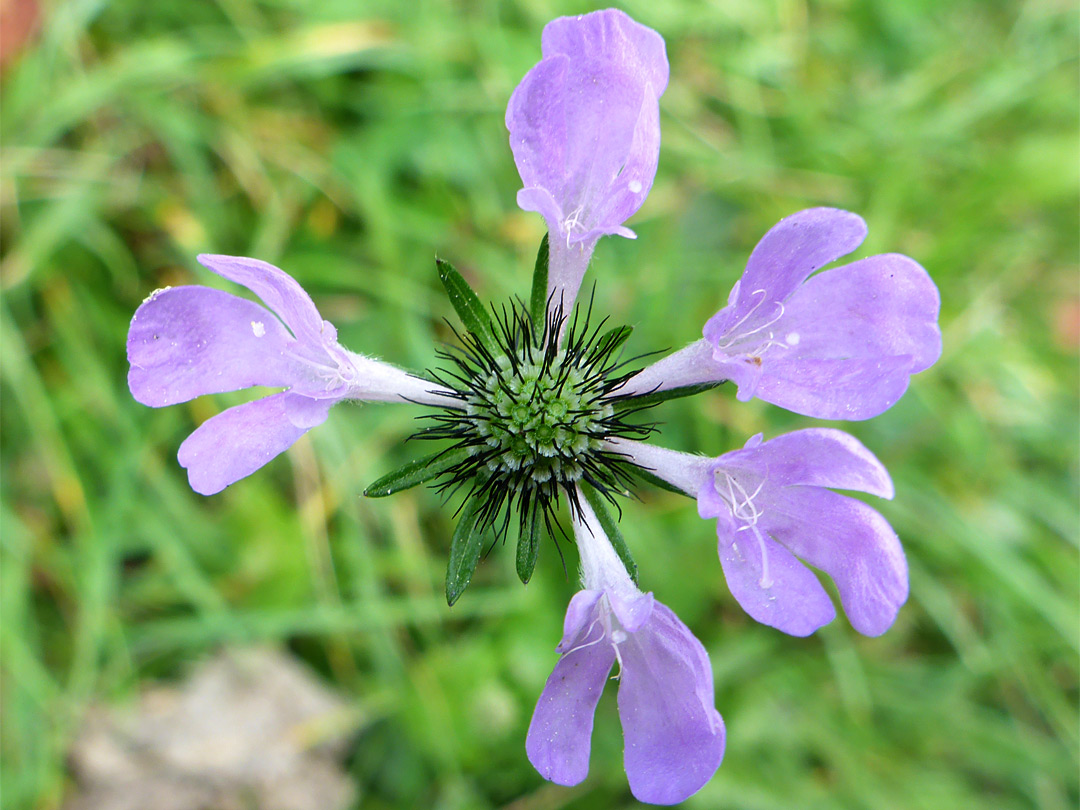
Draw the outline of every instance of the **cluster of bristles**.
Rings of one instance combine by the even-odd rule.
[[[584,482],[612,501],[614,494],[626,494],[632,468],[621,455],[604,449],[603,440],[613,437],[644,439],[655,429],[652,425],[629,424],[624,419],[642,410],[618,395],[619,390],[637,371],[622,372],[635,359],[619,361],[619,350],[629,329],[604,330],[607,318],[590,328],[591,301],[583,316],[577,307],[568,322],[561,307],[551,308],[540,330],[522,304],[494,313],[493,341],[485,342],[472,333],[453,330],[461,346],[441,350],[438,355],[454,367],[428,372],[442,385],[453,390],[461,405],[427,417],[436,423],[415,435],[424,439],[449,439],[455,443],[446,452],[467,449],[467,457],[444,472],[436,488],[450,495],[467,486],[466,500],[479,498],[479,524],[494,527],[497,535],[505,537],[515,510],[523,532],[542,516],[551,537],[559,494],[565,492],[571,509],[580,509],[576,486]]]

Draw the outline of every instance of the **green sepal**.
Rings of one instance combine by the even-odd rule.
[[[632,472],[644,481],[663,490],[688,497],[695,497],[673,485],[651,472],[639,467],[635,467]]]
[[[475,336],[491,354],[496,355],[500,353],[494,334],[494,328],[489,314],[479,298],[462,276],[450,263],[437,258],[436,263],[439,277],[453,306],[466,330]]]
[[[611,404],[623,408],[630,407],[649,406],[670,400],[691,396],[710,390],[723,384],[726,380],[693,384],[675,388],[661,390],[639,396],[615,399]]]
[[[542,339],[547,317],[548,285],[549,253],[549,234],[545,234],[540,245],[535,264],[532,285],[530,304],[530,313],[533,324],[535,342],[539,345]]]
[[[528,584],[533,574],[538,557],[539,549],[543,535],[542,514],[541,509],[534,509],[528,524],[523,524],[518,538],[516,558],[516,571],[523,584]]]
[[[479,561],[485,527],[478,526],[479,512],[482,501],[474,497],[465,502],[452,538],[446,577],[446,597],[449,606],[453,606],[467,587]]]
[[[448,469],[469,457],[469,449],[454,449],[432,454],[410,462],[398,469],[380,478],[365,489],[363,495],[373,498],[385,497],[429,481]]]
[[[613,328],[602,335],[596,345],[607,347],[605,351],[613,352],[619,348],[630,336],[634,327],[627,325],[621,325]]]
[[[615,520],[608,509],[608,504],[603,497],[592,487],[581,483],[580,490],[595,514],[600,524],[633,582],[637,585],[638,579],[637,566]]]

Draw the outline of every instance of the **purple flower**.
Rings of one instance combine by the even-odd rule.
[[[894,492],[888,473],[871,453],[851,435],[834,429],[807,429],[785,434],[764,442],[758,433],[741,449],[710,459],[621,439],[608,445],[672,485],[697,498],[700,516],[718,519],[719,554],[725,576],[734,597],[754,619],[793,635],[806,636],[835,617],[835,610],[825,590],[805,563],[825,571],[835,582],[844,609],[855,630],[874,637],[889,629],[908,595],[908,571],[903,551],[895,532],[878,512],[859,500],[832,492],[827,487],[856,490],[891,499]]]
[[[572,305],[598,238],[611,233],[634,239],[634,234],[622,224],[641,207],[653,183],[658,161],[660,136],[658,100],[668,83],[668,66],[663,38],[617,9],[610,9],[576,17],[561,17],[546,25],[542,37],[542,60],[530,70],[512,94],[505,117],[512,150],[524,186],[516,198],[521,209],[539,212],[546,220],[550,235],[549,292],[560,298],[567,312]]]
[[[621,564],[593,513],[583,499],[581,520],[575,519],[575,533],[581,558],[584,589],[572,598],[566,614],[563,637],[557,649],[562,654],[539,699],[528,733],[526,747],[530,761],[545,778],[563,785],[576,785],[587,777],[594,712],[612,666],[618,662],[618,708],[624,736],[624,763],[631,791],[638,800],[655,804],[676,804],[693,794],[709,780],[722,761],[725,739],[724,723],[714,707],[712,668],[703,646],[669,608],[637,590]]]
[[[151,294],[136,311],[128,333],[129,387],[134,397],[143,404],[160,408],[204,395],[263,385],[287,390],[227,410],[206,421],[183,442],[177,455],[181,466],[187,468],[192,489],[204,495],[213,494],[255,471],[292,445],[301,435],[326,420],[331,405],[346,399],[440,403],[435,386],[390,365],[348,351],[337,343],[335,327],[322,319],[307,293],[285,272],[260,260],[204,254],[197,258],[206,268],[253,291],[270,308],[216,289],[199,286],[170,287]]]
[[[647,368],[627,385],[626,393],[640,393],[728,379],[737,383],[739,400],[759,398],[798,413],[819,418],[859,420],[872,417],[890,408],[906,390],[910,376],[931,366],[941,354],[941,336],[937,321],[941,299],[925,269],[908,257],[896,254],[874,256],[809,277],[814,271],[856,249],[867,233],[866,224],[858,215],[836,209],[818,208],[799,212],[776,224],[753,250],[742,279],[732,288],[727,306],[706,322],[703,339]]]

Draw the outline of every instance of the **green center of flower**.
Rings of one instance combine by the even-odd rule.
[[[478,437],[482,438],[484,444],[472,447],[471,454],[484,456],[486,466],[493,473],[512,474],[520,472],[535,484],[553,480],[569,483],[581,480],[584,470],[580,460],[587,453],[600,451],[602,437],[607,433],[606,422],[614,416],[614,408],[603,400],[602,392],[592,390],[586,371],[568,364],[566,354],[560,352],[550,364],[520,358],[516,364],[506,357],[498,358],[499,371],[487,374],[482,392],[474,392],[467,400],[466,412]]]

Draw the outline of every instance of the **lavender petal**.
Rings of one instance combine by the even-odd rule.
[[[320,347],[326,343],[334,343],[337,332],[323,320],[307,292],[289,275],[273,265],[253,258],[210,254],[201,254],[196,258],[203,266],[223,277],[246,287],[253,292],[273,311],[277,314],[298,340],[307,347]]]
[[[653,593],[647,593],[643,594],[635,590],[622,593],[612,590],[606,592],[613,613],[624,631],[634,633],[647,623],[651,616],[656,604]]]
[[[646,85],[628,151],[617,173],[603,195],[596,201],[592,209],[593,228],[578,238],[588,241],[606,235],[619,235],[629,238],[637,238],[635,233],[621,225],[641,208],[653,185],[658,166],[660,139],[659,98],[652,85]]]
[[[558,18],[546,24],[542,36],[542,56],[547,58],[560,53],[575,58],[587,55],[617,62],[637,77],[642,84],[651,83],[658,97],[665,91],[668,82],[669,69],[664,40],[657,32],[637,22],[620,10],[608,9],[580,16]]]
[[[550,220],[556,209],[542,202],[553,242],[557,236],[568,244],[593,241],[619,227],[643,203],[645,184],[652,185],[656,156],[648,152],[658,150],[659,134],[638,133],[638,124],[645,128],[655,123],[654,115],[641,113],[644,105],[655,104],[655,92],[640,85],[618,64],[593,58],[573,62],[563,54],[539,62],[525,77],[512,96],[506,113],[512,148],[526,191],[535,188],[545,189],[559,208],[558,220]],[[535,198],[526,196],[518,200],[529,203]]]
[[[907,356],[885,358],[823,359],[806,359],[772,368],[758,380],[752,395],[796,413],[816,418],[856,421],[872,418],[893,406],[906,391],[910,380],[911,357]],[[746,401],[751,397],[740,391],[739,400]]]
[[[597,239],[607,234],[635,237],[623,223],[641,207],[653,183],[659,154],[659,97],[667,86],[668,68],[662,37],[616,10],[606,10],[578,17],[557,19],[544,28],[543,59],[525,76],[512,95],[505,115],[511,147],[524,185],[517,198],[522,209],[540,212],[548,224],[551,246],[548,290],[568,308],[572,305]]]
[[[807,636],[835,618],[835,609],[827,593],[813,572],[759,527],[736,532],[732,523],[722,519],[718,522],[719,554],[725,578],[732,594],[746,612],[757,621],[795,636]]]
[[[855,630],[869,636],[881,635],[893,624],[900,608],[908,597],[908,569],[900,542],[888,522],[876,511],[861,501],[818,487],[795,486],[781,489],[760,500],[764,514],[760,522],[769,535],[801,559],[827,573],[836,584],[844,610]]]
[[[723,721],[715,709],[712,673],[707,654],[701,644],[671,610],[661,603],[656,603],[648,622],[619,646],[622,665],[618,696],[618,707],[625,740],[624,761],[631,792],[638,800],[656,804],[674,804],[687,798],[698,790],[713,776],[723,757],[725,734]]]
[[[564,199],[562,185],[553,167],[562,167],[567,163],[568,113],[564,88],[572,68],[570,59],[563,55],[540,61],[529,71],[511,94],[504,122],[510,133],[510,145],[525,191],[536,188],[546,190],[550,203],[537,198],[535,207],[526,207],[530,199],[522,200],[520,191],[518,200],[524,209],[539,211],[547,219],[552,238],[561,232]]]
[[[526,739],[526,752],[531,763],[544,778],[562,785],[575,785],[584,780],[588,774],[590,749],[595,710],[615,658],[614,648],[605,638],[605,630],[598,618],[596,600],[592,599],[592,609],[586,617],[576,617],[574,623],[581,619],[579,632],[571,639],[564,638],[562,646],[566,648],[546,683],[533,715]],[[592,593],[599,599],[600,593],[584,591],[575,596]],[[570,610],[566,621],[570,624]]]
[[[940,301],[935,285],[920,265],[905,256],[893,254],[871,257],[809,278],[786,302],[784,316],[774,325],[778,347],[764,355],[765,368],[754,395],[793,411],[821,418],[864,419],[877,415],[892,406],[907,388],[910,375],[930,367],[941,354],[941,334],[937,323]]]
[[[149,297],[135,312],[128,334],[129,386],[135,399],[146,405],[160,407],[186,401],[205,394],[237,390],[257,385],[276,387],[289,386],[305,375],[305,369],[292,355],[290,346],[294,341],[274,314],[255,303],[222,291],[200,286],[186,286],[162,290]]]
[[[181,444],[178,454],[179,465],[187,469],[191,488],[202,495],[212,495],[252,473],[283,452],[312,427],[324,421],[334,400],[311,400],[286,391],[231,408],[207,420]],[[294,423],[293,418],[299,418],[300,424]]]
[[[724,454],[717,462],[726,469],[746,468],[767,479],[769,488],[777,488],[798,485],[807,485],[863,491],[886,499],[894,496],[893,484],[886,469],[874,455],[854,437],[842,431],[828,428],[813,428],[794,431],[757,444],[751,444],[745,449]]]
[[[564,653],[575,646],[577,640],[586,630],[588,625],[596,618],[597,608],[597,603],[603,595],[603,591],[595,590],[583,590],[575,593],[568,606],[564,621],[564,634],[557,648],[560,653]]]
[[[883,253],[814,275],[787,300],[781,338],[792,332],[798,335],[797,345],[791,347],[792,354],[810,357],[882,357],[908,355],[912,358],[912,374],[928,368],[939,359],[942,347],[939,325],[940,297],[936,287],[924,268],[908,256]]]
[[[729,305],[708,321],[705,328],[705,337],[714,343],[722,338],[742,320],[752,316],[756,308],[768,308],[787,299],[804,280],[821,267],[853,251],[865,238],[868,229],[862,218],[850,212],[829,208],[814,208],[798,212],[782,220],[768,231],[752,252],[743,275],[729,298]]]

